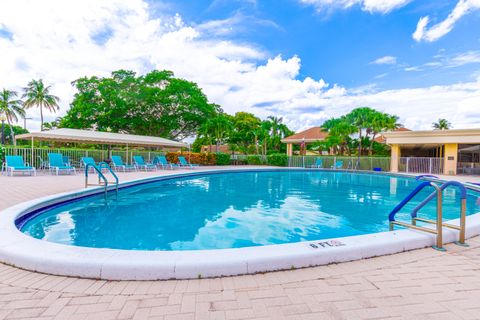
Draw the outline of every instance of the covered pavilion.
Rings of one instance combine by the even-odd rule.
[[[68,142],[88,144],[109,145],[125,146],[128,154],[128,147],[158,147],[177,148],[188,147],[188,144],[159,137],[127,134],[75,129],[63,128],[58,129],[24,134],[16,136],[16,140],[30,140],[32,149],[31,156],[31,163],[34,163],[34,141],[50,141],[66,143]]]
[[[303,145],[304,149],[309,144],[318,141],[323,141],[328,135],[328,133],[324,131],[321,127],[313,127],[308,129],[287,137],[281,140],[283,143],[287,144],[287,155],[292,157],[293,153],[293,145]]]

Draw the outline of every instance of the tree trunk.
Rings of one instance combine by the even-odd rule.
[[[40,106],[40,112],[41,122],[41,126],[40,131],[43,131],[43,109],[41,105]]]
[[[12,123],[11,125],[10,120],[7,116],[7,122],[10,128],[10,133],[12,141],[12,143],[15,147],[16,146],[16,142],[14,133]]]
[[[362,132],[360,128],[359,133],[358,149],[358,154],[359,158],[361,156],[362,146]]]
[[[372,156],[373,152],[373,146],[376,135],[376,133],[374,133],[372,137],[372,139],[370,143],[369,150],[369,155]]]

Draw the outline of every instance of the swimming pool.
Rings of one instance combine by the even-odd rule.
[[[418,183],[415,179],[375,174],[310,170],[292,171],[236,172],[209,174],[158,181],[120,190],[117,198],[111,196],[106,202],[101,194],[85,198],[41,211],[27,220],[23,219],[19,226],[24,233],[35,238],[62,244],[87,247],[132,250],[204,250],[249,247],[319,240],[388,231],[388,214]],[[458,190],[452,187],[444,192],[444,219],[450,220],[458,217]],[[476,194],[469,193],[467,200],[467,215],[480,211]],[[435,218],[435,200],[421,211],[421,217]],[[413,202],[396,217],[400,220],[409,220],[409,214],[415,203]],[[418,197],[421,201],[433,190],[425,189]]]
[[[199,169],[187,172],[173,171],[154,173],[148,178],[121,182],[117,200],[113,190],[105,203],[102,187],[91,188],[35,199],[0,211],[0,262],[31,270],[50,274],[110,280],[137,280],[182,279],[236,275],[330,264],[396,253],[435,245],[435,235],[408,229],[388,230],[388,213],[404,196],[419,184],[413,177],[395,175],[310,169],[231,167],[223,169]],[[468,193],[466,239],[480,234],[480,215],[476,201],[476,194]],[[458,196],[458,190],[447,188],[444,193],[444,218],[452,224],[459,224],[459,208],[454,203]],[[443,228],[444,244],[458,240],[459,231]],[[433,203],[422,211],[422,217],[434,217]],[[409,220],[409,205],[396,218]],[[418,198],[429,193],[426,189]]]

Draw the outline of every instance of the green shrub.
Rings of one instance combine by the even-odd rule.
[[[286,154],[283,154],[278,153],[274,154],[268,155],[267,159],[267,163],[270,165],[275,166],[287,166],[288,160],[288,158]]]
[[[230,163],[230,154],[218,152],[217,154],[216,152],[216,164],[219,165],[229,165]]]
[[[3,145],[1,143],[0,146],[0,164],[3,163],[5,155],[5,149]]]
[[[248,156],[247,157],[247,164],[250,165],[259,165],[263,164],[261,159],[260,156],[256,155],[250,155]]]

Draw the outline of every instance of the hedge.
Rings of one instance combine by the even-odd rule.
[[[230,154],[218,152],[218,153],[214,154],[216,155],[216,164],[219,165],[230,165],[231,159],[231,158]]]
[[[211,153],[194,153],[184,152],[180,153],[172,152],[168,152],[166,155],[167,160],[172,163],[179,163],[178,158],[180,156],[184,156],[187,160],[188,161],[193,164],[208,165],[216,165],[217,163],[217,158],[215,154]]]
[[[278,153],[276,154],[272,154],[267,156],[267,162],[269,165],[276,166],[287,166],[288,162],[288,158],[286,154],[282,154]]]
[[[3,161],[5,156],[5,149],[3,145],[1,143],[0,145],[0,164],[4,162]]]
[[[250,155],[248,156],[247,157],[247,164],[252,165],[261,165],[263,164],[261,159],[260,156],[254,155]]]

